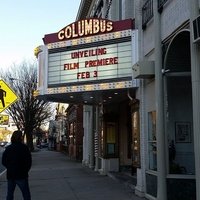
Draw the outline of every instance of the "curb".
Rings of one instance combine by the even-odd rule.
[[[134,193],[135,191],[135,185],[128,180],[122,180],[118,177],[113,174],[108,172],[107,175],[114,180],[117,181],[125,186],[125,187],[131,189]]]

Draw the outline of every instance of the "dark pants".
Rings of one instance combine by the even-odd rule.
[[[8,180],[7,196],[6,200],[13,200],[14,198],[14,191],[17,184],[20,189],[22,193],[24,200],[31,200],[31,197],[29,187],[28,179],[21,179],[19,180]]]

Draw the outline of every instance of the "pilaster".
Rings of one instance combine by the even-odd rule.
[[[190,22],[191,32],[190,36],[191,46],[191,67],[192,83],[192,87],[193,107],[193,124],[194,140],[194,144],[195,164],[196,184],[196,200],[200,200],[200,158],[199,154],[200,150],[200,133],[199,135],[200,127],[200,111],[199,113],[200,107],[200,57],[200,49],[199,44],[194,44],[193,41],[193,32],[192,25],[193,21],[199,14],[199,1],[197,0],[192,0],[189,5],[190,7]]]
[[[163,88],[162,67],[162,59],[161,38],[161,30],[160,15],[158,12],[158,1],[153,1],[154,20],[155,40],[155,86],[156,108],[156,126],[157,148],[157,199],[160,200],[165,200],[167,199],[166,176],[166,161],[165,146],[165,142],[164,121],[164,113],[163,92]]]

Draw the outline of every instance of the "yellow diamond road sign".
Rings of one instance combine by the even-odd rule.
[[[11,105],[16,101],[17,101],[18,97],[17,96],[11,88],[2,80],[0,80],[0,113],[10,106]]]

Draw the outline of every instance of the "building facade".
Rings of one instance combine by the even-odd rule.
[[[66,137],[66,110],[68,106],[67,104],[61,103],[57,103],[55,110],[56,108],[55,118],[54,120],[50,120],[48,129],[48,133],[49,149],[54,150],[56,150],[61,151],[63,147],[62,146]]]
[[[131,150],[132,148],[131,115],[129,101],[133,100],[137,86],[137,81],[132,79],[132,65],[137,61],[137,38],[138,34],[136,30],[133,30],[134,26],[134,20],[130,19],[115,22],[107,19],[89,18],[91,19],[81,19],[65,27],[57,33],[44,35],[44,45],[38,48],[39,70],[39,83],[38,88],[40,92],[38,98],[42,98],[51,101],[64,102],[72,104],[84,105],[83,124],[84,129],[83,148],[83,163],[105,174],[110,171],[118,171],[122,168],[130,168],[130,174],[133,171]],[[139,159],[139,153],[135,158]],[[74,148],[72,144],[70,150]],[[71,114],[69,113],[69,117],[71,118]]]
[[[78,105],[72,104],[70,105],[69,105],[66,111],[67,115],[67,121],[66,126],[67,132],[66,137],[67,135],[67,145],[68,151],[67,149],[67,154],[70,158],[78,161],[82,161],[83,157],[83,105]]]
[[[79,50],[90,46],[95,42],[102,45],[102,52],[105,51],[105,45],[112,45],[116,43],[123,46],[127,42],[125,49],[126,55],[131,50],[130,61],[121,57],[112,55],[109,59],[110,71],[113,71],[112,66],[117,66],[122,59],[126,60],[123,66],[131,76],[127,75],[115,77],[102,78],[99,82],[80,82],[88,88],[78,93],[73,85],[67,92],[65,88],[60,88],[60,97],[56,96],[57,87],[46,81],[45,77],[52,69],[47,67],[45,71],[41,71],[39,75],[44,75],[38,88],[40,92],[39,97],[55,101],[63,101],[77,103],[82,97],[84,106],[83,123],[84,130],[83,143],[83,164],[93,168],[103,174],[113,171],[117,171],[130,168],[130,173],[135,175],[137,179],[137,184],[134,192],[149,199],[170,200],[196,199],[200,200],[200,160],[199,156],[200,150],[200,139],[199,134],[200,114],[199,110],[200,104],[200,72],[199,67],[200,63],[199,56],[199,10],[200,2],[196,0],[107,0],[82,0],[76,19],[79,25],[86,19],[106,19],[106,21],[93,21],[94,31],[100,31],[96,24],[101,23],[104,31],[105,22],[110,22],[107,26],[109,31],[112,24],[122,24],[117,29],[113,29],[114,34],[106,39],[99,38],[91,42],[94,38],[87,36],[87,46],[79,46]],[[47,48],[48,45],[60,45],[49,40],[50,36],[45,36],[43,45],[39,50],[39,56],[57,53],[60,46],[53,48]],[[70,34],[83,34],[83,31],[73,32],[76,23],[70,27],[66,27],[59,35],[62,40],[64,36],[70,38]],[[79,64],[63,65],[67,71],[79,68]],[[80,80],[90,77],[91,73],[80,73],[76,78]],[[52,66],[48,59],[38,60],[46,66]],[[73,54],[74,58],[85,53],[81,50],[79,54]],[[74,97],[67,98],[64,92]],[[75,44],[82,41],[72,40]],[[86,63],[91,67],[94,63]],[[88,98],[83,99],[82,94]],[[70,85],[70,82],[62,86]],[[120,37],[116,37],[120,33]]]

